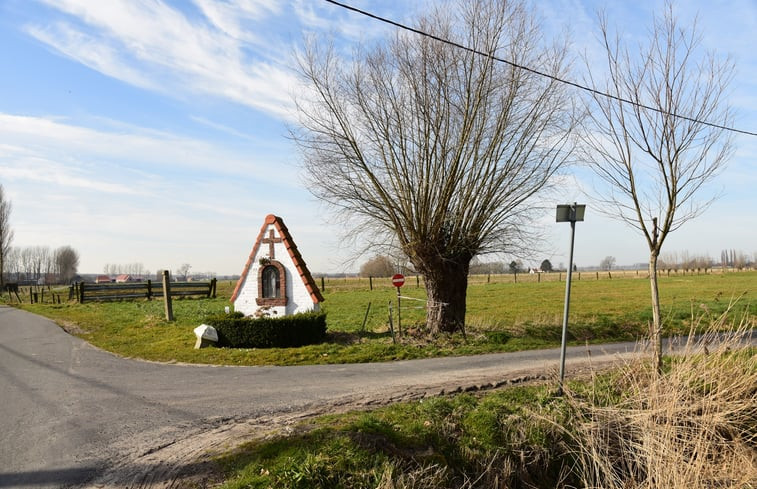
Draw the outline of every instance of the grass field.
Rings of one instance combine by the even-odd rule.
[[[371,291],[367,279],[324,279],[326,302],[322,305],[328,316],[329,340],[323,344],[287,349],[192,349],[195,339],[192,331],[206,315],[223,311],[235,284],[231,282],[218,282],[218,298],[173,300],[175,322],[165,322],[162,301],[145,301],[100,303],[24,304],[19,307],[50,317],[69,331],[99,347],[126,357],[136,357],[157,361],[243,365],[363,362],[518,350],[559,345],[565,287],[558,274],[542,274],[541,278],[534,276],[519,276],[516,284],[511,276],[472,276],[469,284],[466,335],[458,334],[431,339],[424,331],[424,285],[411,276],[402,291],[402,336],[396,316],[397,294],[387,279],[374,279]],[[605,273],[601,275],[583,273],[580,280],[574,275],[568,336],[573,343],[632,340],[644,335],[651,317],[648,281],[632,272],[623,278],[615,271],[611,280]],[[660,289],[667,334],[687,332],[692,319],[710,315],[717,316],[734,300],[739,299],[731,313],[737,321],[747,312],[754,318],[757,306],[750,298],[757,287],[757,271],[723,274],[662,275]],[[391,301],[394,311],[395,343],[388,329],[388,305]],[[369,303],[370,312],[362,329]]]

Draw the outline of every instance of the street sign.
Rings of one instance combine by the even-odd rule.
[[[399,274],[394,274],[392,277],[392,282],[393,286],[398,287],[398,288],[404,285],[405,281],[405,279],[404,275],[397,273]]]

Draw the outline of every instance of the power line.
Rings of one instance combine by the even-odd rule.
[[[753,136],[757,136],[757,132],[749,131],[705,121],[683,115],[672,113],[618,96],[543,72],[472,48],[386,18],[335,0],[324,0],[327,2],[337,6],[396,27],[455,47],[473,54],[484,56],[522,70],[530,72],[579,89],[595,95],[607,98],[638,107],[692,122],[732,132]]]

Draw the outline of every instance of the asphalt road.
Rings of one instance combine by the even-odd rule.
[[[97,479],[118,463],[158,450],[187,433],[199,433],[229,424],[276,414],[304,411],[313,407],[346,404],[356,401],[401,399],[413,395],[500,384],[527,375],[549,375],[557,369],[560,350],[552,350],[369,364],[329,365],[294,367],[226,367],[162,364],[121,358],[100,350],[69,334],[47,319],[14,308],[0,307],[0,487],[77,487]],[[587,348],[568,348],[568,367],[585,364],[589,355],[596,364],[635,351],[633,342]]]

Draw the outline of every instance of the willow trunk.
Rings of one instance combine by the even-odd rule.
[[[432,270],[423,273],[428,300],[426,325],[429,331],[433,334],[454,332],[458,330],[464,332],[466,305],[467,285],[469,266],[469,260],[463,263],[453,262],[446,262]]]

